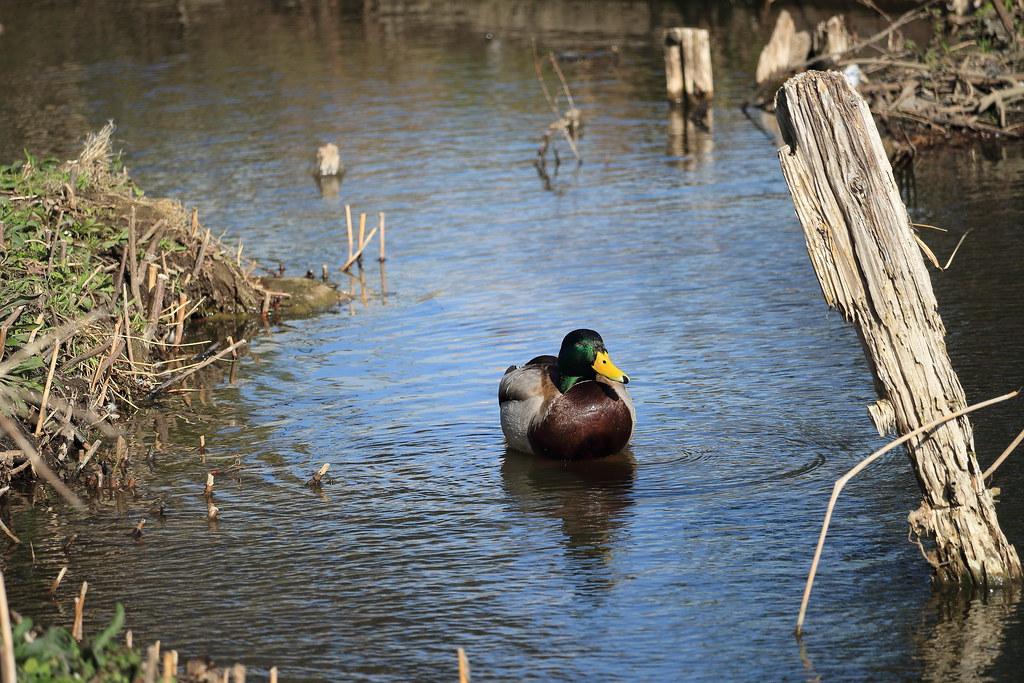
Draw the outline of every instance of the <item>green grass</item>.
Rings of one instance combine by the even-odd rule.
[[[115,211],[95,202],[83,200],[79,195],[97,189],[98,180],[86,172],[74,175],[51,159],[39,161],[27,154],[25,160],[0,167],[0,221],[3,225],[4,248],[0,254],[0,270],[4,283],[0,301],[0,316],[5,317],[19,305],[27,307],[8,331],[5,358],[22,347],[35,332],[37,336],[65,322],[79,318],[98,306],[110,303],[113,293],[117,247],[127,241],[127,229],[116,227]],[[37,356],[27,360],[1,381],[39,390],[43,373],[42,358]],[[72,340],[74,353],[88,340]]]
[[[89,642],[78,643],[67,629],[54,627],[42,632],[33,629],[32,620],[25,618],[13,628],[15,661],[19,680],[25,683],[69,683],[73,681],[101,680],[108,683],[130,683],[141,671],[142,661],[141,653],[113,641],[124,627],[125,613],[121,604],[116,604],[114,617],[109,625]],[[25,635],[33,635],[30,640]]]

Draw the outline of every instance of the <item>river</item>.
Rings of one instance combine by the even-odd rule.
[[[756,12],[712,4],[706,12],[647,2],[468,3],[457,12],[446,3],[189,2],[184,20],[172,3],[38,3],[18,1],[1,6],[0,161],[34,152],[72,156],[82,135],[113,118],[125,165],[149,195],[178,198],[266,265],[296,274],[345,261],[344,205],[388,220],[386,282],[374,257],[366,260],[366,299],[314,319],[282,323],[254,339],[235,384],[220,385],[190,407],[169,402],[161,418],[171,440],[141,482],[146,495],[125,510],[96,503],[85,516],[40,505],[15,512],[23,544],[2,556],[13,608],[44,621],[68,622],[74,585],[89,580],[86,630],[97,629],[122,601],[136,638],[261,671],[277,665],[284,680],[454,680],[456,647],[465,647],[478,681],[984,679],[1011,676],[1020,669],[1021,608],[1016,594],[935,597],[919,549],[907,541],[906,514],[917,505],[916,483],[902,451],[889,455],[852,482],[839,502],[800,646],[792,637],[797,607],[833,481],[881,443],[864,409],[876,396],[855,331],[824,306],[771,140],[742,114],[758,52],[771,28]],[[922,235],[939,255],[948,255],[964,230],[972,230],[948,272],[932,272],[954,363],[973,402],[1016,388],[1024,375],[1021,306],[1024,157],[1021,149],[981,146],[923,154],[906,197],[915,220],[951,229]],[[639,419],[630,451],[609,460],[568,466],[506,452],[498,421],[496,383],[507,366],[556,349],[564,333],[579,326],[600,330],[617,365],[629,374]],[[657,30],[686,20],[713,28],[716,93],[712,131],[686,130],[667,108]],[[531,37],[542,51],[589,51],[602,58],[562,65],[585,120],[579,167],[563,144],[559,172],[545,182],[531,164],[551,116],[534,73]],[[1003,527],[1018,546],[1024,539],[1024,466],[1011,458],[996,477]],[[980,461],[989,463],[1021,427],[1019,405],[1009,404],[974,419]],[[318,187],[310,175],[313,153],[324,142],[338,142],[348,169],[339,187]],[[207,469],[240,459],[242,470],[217,480],[218,525],[208,525],[201,493]],[[302,484],[324,462],[332,480],[318,496]],[[65,563],[71,570],[55,603],[45,589]],[[135,437],[141,449],[158,437],[148,417]],[[142,543],[128,533],[142,517],[149,519]],[[204,465],[194,447],[202,433],[210,449]],[[163,520],[148,510],[158,498],[167,506]]]

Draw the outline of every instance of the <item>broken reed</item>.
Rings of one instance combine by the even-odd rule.
[[[365,250],[372,242],[375,236],[378,236],[379,244],[379,254],[378,261],[382,263],[386,260],[386,248],[385,235],[386,225],[384,212],[379,212],[377,225],[367,235],[366,230],[367,213],[359,213],[358,249],[355,244],[353,230],[352,210],[350,205],[346,204],[345,208],[347,235],[348,255],[346,260],[339,270],[348,274],[353,264],[362,265],[362,257]]]

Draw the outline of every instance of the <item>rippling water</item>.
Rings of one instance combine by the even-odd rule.
[[[72,588],[50,604],[44,588],[65,562],[71,582],[90,581],[87,629],[97,627],[122,600],[137,638],[159,638],[184,652],[281,668],[283,679],[452,680],[456,646],[465,647],[480,680],[735,680],[996,677],[1017,670],[1018,655],[1004,645],[1022,633],[1016,594],[954,601],[930,595],[925,564],[906,538],[906,513],[916,505],[916,485],[901,453],[892,455],[851,484],[838,507],[800,649],[792,637],[795,614],[832,481],[879,444],[865,413],[874,391],[855,333],[823,304],[771,143],[740,111],[765,29],[754,12],[716,10],[714,132],[681,135],[665,104],[655,28],[681,21],[672,8],[644,3],[543,3],[524,25],[511,5],[482,5],[458,17],[354,12],[314,3],[310,11],[197,4],[186,28],[159,2],[125,14],[98,0],[71,10],[17,2],[1,11],[0,61],[12,96],[0,102],[0,151],[6,160],[28,148],[69,155],[77,137],[112,117],[131,172],[150,195],[180,198],[264,260],[296,272],[344,261],[343,205],[388,214],[387,293],[374,262],[367,267],[368,301],[315,319],[284,324],[255,340],[236,384],[215,389],[206,405],[175,406],[167,419],[172,444],[145,478],[146,495],[125,513],[99,504],[84,518],[26,505],[14,518],[22,537],[35,543],[36,564],[23,546],[4,556],[14,607],[46,620],[68,620]],[[911,202],[916,219],[972,232],[950,272],[935,277],[954,357],[971,399],[986,398],[1021,383],[1020,242],[1024,164],[1020,150],[978,149],[929,155],[921,161]],[[556,349],[564,332],[583,325],[601,331],[617,364],[630,374],[639,421],[630,451],[602,462],[564,465],[506,452],[497,418],[496,385],[504,367]],[[622,47],[621,62],[565,66],[586,121],[581,168],[566,163],[547,189],[530,164],[548,115],[530,58],[530,35],[546,50]],[[338,195],[322,194],[309,176],[312,149],[333,139],[349,166]],[[1004,407],[976,420],[981,460],[989,461],[1019,428],[1019,407]],[[221,523],[209,527],[200,493],[208,466],[239,458],[244,469],[217,481]],[[1022,541],[1019,465],[1005,466],[1001,515],[1012,540]],[[334,480],[317,496],[302,484],[325,461]],[[938,252],[951,252],[957,235],[928,235]],[[143,544],[126,536],[142,515],[150,519]],[[59,39],[56,53],[36,40],[44,25]],[[206,433],[211,461],[202,465],[193,445]],[[157,497],[168,505],[162,522],[146,511]],[[156,438],[147,426],[140,447]]]

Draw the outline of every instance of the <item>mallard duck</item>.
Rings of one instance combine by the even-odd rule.
[[[588,328],[571,331],[564,339],[557,358],[549,355],[538,356],[521,367],[513,366],[507,369],[500,382],[498,395],[502,430],[510,447],[517,450],[560,459],[579,459],[606,456],[622,450],[630,439],[635,421],[635,411],[631,398],[624,385],[630,380],[612,363],[600,334]]]

